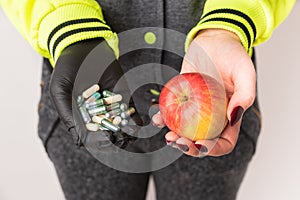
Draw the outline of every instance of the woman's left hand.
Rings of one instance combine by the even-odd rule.
[[[241,119],[244,112],[247,109],[253,104],[255,98],[256,78],[255,70],[252,62],[249,56],[243,47],[237,35],[228,31],[220,29],[207,29],[199,33],[192,42],[184,58],[181,71],[180,73],[195,72],[201,72],[201,65],[203,65],[203,50],[206,53],[218,70],[223,81],[229,101],[227,112],[227,117],[229,122],[221,134],[219,138],[212,140],[199,140],[194,142],[171,131],[166,134],[165,137],[167,144],[171,146],[179,149],[189,156],[200,157],[205,155],[216,156],[221,156],[232,152],[236,144],[238,137],[241,124]],[[165,125],[159,112],[152,119],[153,124],[159,127],[165,126]]]

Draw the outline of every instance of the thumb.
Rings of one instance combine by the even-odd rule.
[[[160,112],[156,113],[152,118],[152,123],[153,125],[158,127],[161,128],[165,126],[165,124],[162,117]]]
[[[229,120],[231,126],[234,126],[241,118],[245,110],[246,110],[253,104],[256,94],[256,75],[253,64],[250,60],[249,64],[245,65],[237,70],[234,71],[232,77],[233,79],[234,91],[230,99],[228,106],[227,112],[227,116]]]

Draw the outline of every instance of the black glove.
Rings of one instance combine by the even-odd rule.
[[[113,91],[115,85],[123,74],[120,64],[114,59],[115,56],[112,50],[103,39],[93,39],[76,43],[66,48],[57,60],[50,82],[50,94],[60,117],[77,146],[81,146],[84,144],[93,146],[101,150],[108,150],[115,145],[121,148],[124,148],[137,137],[131,136],[136,134],[138,130],[136,126],[131,126],[121,129],[121,131],[113,133],[106,131],[89,132],[86,129],[83,122],[78,122],[74,119],[72,109],[72,95],[75,79],[86,56],[98,45],[102,42],[100,52],[100,56],[99,61],[96,62],[99,68],[101,65],[101,58],[112,58],[113,62],[105,71],[105,75],[99,78],[99,84],[101,88]],[[129,91],[126,83],[123,83],[118,93],[122,94],[129,93]],[[134,119],[140,126],[142,123],[137,113],[136,113]],[[76,91],[77,94],[83,91]],[[78,115],[78,110],[75,111]]]

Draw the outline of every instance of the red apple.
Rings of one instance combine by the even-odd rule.
[[[168,128],[177,134],[193,140],[193,141],[205,139],[212,139],[218,136],[222,131],[227,123],[226,111],[228,102],[225,90],[221,83],[220,83],[215,79],[205,74],[195,73],[184,73],[176,76],[166,83],[160,94],[159,107],[164,121]]]

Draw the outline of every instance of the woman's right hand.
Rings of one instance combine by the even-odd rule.
[[[75,122],[73,117],[72,104],[72,95],[75,79],[83,61],[90,52],[98,45],[102,42],[106,43],[101,45],[100,53],[102,58],[110,58],[114,61],[105,72],[110,75],[103,78],[101,78],[99,84],[102,89],[113,90],[114,86],[123,75],[121,67],[115,58],[115,54],[103,39],[94,39],[79,42],[67,47],[62,53],[56,62],[54,70],[52,74],[50,85],[50,94],[51,96],[57,111],[61,119],[66,126],[68,132],[72,137],[76,146],[82,146],[86,142],[89,135],[88,131],[84,130],[75,130]],[[97,131],[97,138],[101,137],[101,142],[97,143],[97,148],[101,150],[101,146],[103,143],[103,149],[108,150],[108,145],[113,146],[112,143],[121,148],[125,148],[129,142],[133,141],[137,138],[120,131],[113,134],[106,131]],[[128,92],[128,88],[126,84],[123,84],[122,92]],[[101,66],[101,59],[97,63]],[[81,129],[86,128],[82,126]]]

